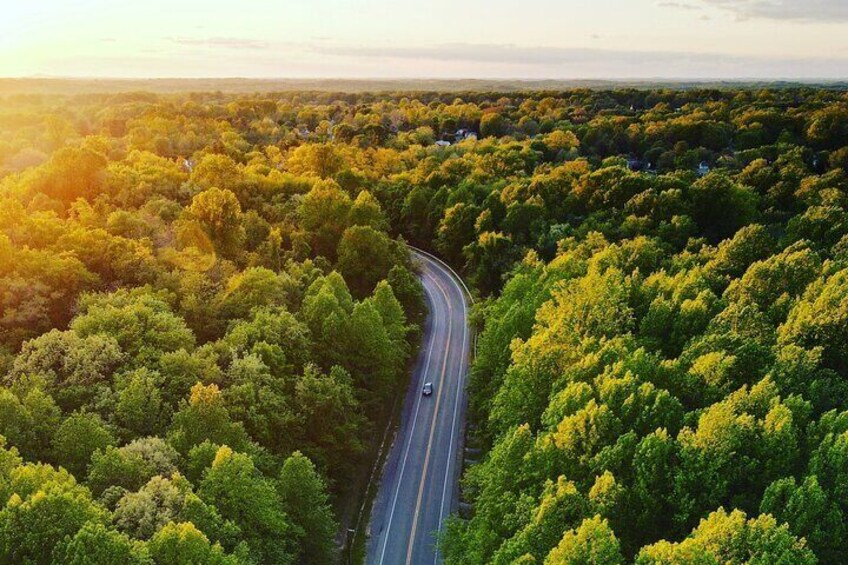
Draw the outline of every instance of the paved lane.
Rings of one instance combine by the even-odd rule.
[[[443,264],[424,254],[413,252],[421,267],[421,277],[429,310],[421,349],[404,402],[400,426],[384,468],[382,478],[372,511],[366,563],[378,565],[434,564],[440,562],[434,541],[444,520],[457,506],[459,467],[459,452],[465,412],[465,378],[468,366],[471,337],[467,325],[467,297],[461,284]],[[432,382],[435,390],[430,397],[423,397],[421,390],[425,382]]]

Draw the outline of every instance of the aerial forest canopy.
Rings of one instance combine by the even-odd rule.
[[[467,512],[452,518],[439,543],[447,564],[843,563],[848,551],[848,96],[841,90],[795,87],[778,89],[576,90],[553,92],[370,93],[7,94],[0,103],[0,561],[12,563],[331,563],[337,558],[339,513],[399,390],[426,316],[423,297],[405,241],[434,252],[462,273],[481,299],[471,317],[480,337],[470,377],[469,443],[482,451],[466,468],[461,489]]]

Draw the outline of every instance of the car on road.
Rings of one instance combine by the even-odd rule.
[[[433,391],[433,387],[432,383],[428,382],[423,385],[422,392],[423,396],[429,396],[431,395]]]

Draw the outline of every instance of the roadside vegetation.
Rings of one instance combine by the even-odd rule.
[[[840,563],[848,548],[848,99],[842,91],[813,88],[739,90],[572,90],[557,92],[170,94],[5,95],[0,109],[0,562],[21,563],[331,563],[336,557],[339,501],[351,496],[351,477],[370,466],[367,455],[403,378],[424,317],[423,297],[404,240],[438,254],[463,274],[483,300],[473,315],[481,335],[470,382],[471,442],[484,450],[479,463],[467,467],[461,489],[471,512],[452,519],[441,545],[448,563]]]
[[[305,166],[292,173],[280,167],[286,150],[279,126],[257,138],[254,124],[239,117],[239,102],[179,106],[142,95],[108,100],[6,100],[1,106],[3,179],[0,183],[0,333],[3,385],[0,389],[0,499],[0,561],[7,563],[331,563],[337,554],[338,518],[333,506],[356,506],[358,476],[370,470],[371,438],[380,436],[424,317],[422,295],[404,242],[389,236],[382,207],[366,189],[347,188]]]

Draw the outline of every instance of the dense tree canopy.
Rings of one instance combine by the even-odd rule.
[[[0,561],[14,563],[323,563],[333,559],[340,513],[371,466],[370,451],[401,383],[425,314],[423,294],[404,240],[437,253],[463,274],[482,300],[471,316],[480,333],[470,384],[470,443],[483,453],[465,472],[461,496],[473,511],[452,519],[440,543],[448,563],[841,563],[848,521],[848,107],[844,91],[804,86],[766,89],[635,89],[500,93],[464,92],[54,95],[5,95],[0,101],[0,461]]]
[[[0,327],[0,435],[4,441],[0,469],[0,561],[12,563],[328,563],[336,559],[337,510],[356,503],[361,476],[370,472],[374,429],[385,422],[423,320],[424,298],[406,247],[390,228],[381,203],[349,169],[349,153],[330,143],[292,145],[281,128],[243,120],[277,110],[277,104],[261,104],[245,113],[227,99],[208,112],[187,99],[180,110],[154,101],[150,111],[118,99],[68,103],[74,119],[62,118],[35,102],[0,103]],[[53,134],[42,139],[27,120],[41,114]],[[21,148],[8,147],[6,139],[19,138]]]

